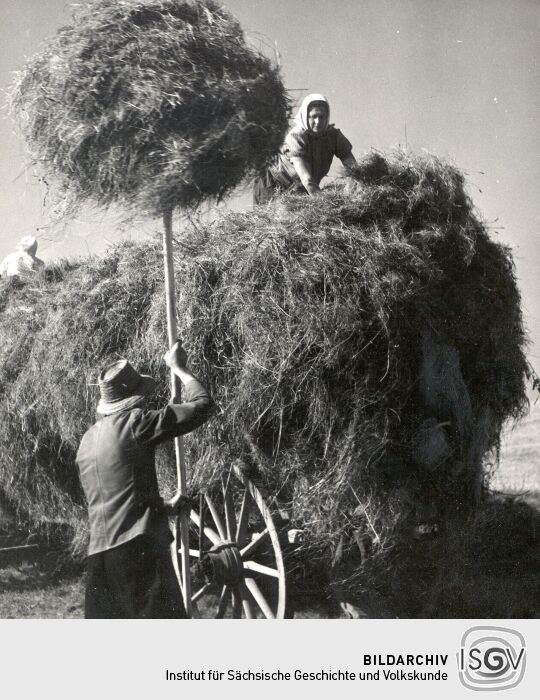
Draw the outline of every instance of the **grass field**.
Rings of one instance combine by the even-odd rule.
[[[81,575],[58,579],[57,575],[44,573],[43,567],[27,564],[0,569],[0,618],[83,618],[84,583]],[[501,463],[492,480],[492,489],[516,495],[540,509],[540,401],[531,407],[530,415],[512,430],[506,431],[503,442],[501,456]],[[316,608],[299,612],[296,616],[315,618],[328,617],[328,612]]]

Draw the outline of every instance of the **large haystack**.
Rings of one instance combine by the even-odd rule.
[[[433,158],[398,152],[387,157],[369,157],[359,166],[356,180],[330,187],[317,197],[290,196],[247,212],[227,214],[209,226],[198,226],[183,233],[177,244],[178,323],[197,371],[209,382],[221,412],[187,444],[193,486],[207,485],[232,463],[241,463],[291,515],[293,525],[305,531],[305,542],[292,556],[301,581],[316,571],[317,585],[350,585],[358,592],[392,582],[404,557],[398,543],[409,541],[414,521],[433,516],[456,527],[481,502],[504,420],[519,417],[526,406],[524,340],[519,298],[509,250],[491,239],[464,192],[461,173]],[[79,437],[91,419],[97,391],[91,386],[101,365],[120,354],[162,378],[162,399],[167,392],[160,358],[166,343],[162,307],[159,245],[122,246],[107,258],[47,270],[41,282],[20,289],[13,283],[3,288],[0,303],[3,332],[0,353],[0,452],[4,466],[0,486],[20,514],[36,522],[63,520],[73,525],[83,517],[73,458]],[[358,550],[372,555],[361,567]]]

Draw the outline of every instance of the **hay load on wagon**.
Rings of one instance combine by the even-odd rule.
[[[334,185],[315,198],[289,196],[248,212],[227,214],[213,223],[188,229],[178,240],[175,268],[182,283],[177,293],[179,332],[195,358],[203,358],[195,369],[209,382],[221,413],[187,445],[192,489],[210,482],[232,463],[241,464],[290,515],[292,525],[304,533],[304,542],[293,552],[291,575],[301,586],[314,574],[318,588],[342,586],[353,592],[375,592],[393,605],[393,614],[460,614],[454,598],[444,599],[435,610],[425,607],[431,588],[444,587],[438,562],[451,555],[455,578],[478,576],[477,559],[461,560],[468,534],[488,527],[482,504],[504,420],[520,417],[526,406],[524,340],[519,297],[509,250],[491,239],[464,192],[462,174],[434,158],[400,153],[367,158],[357,169],[356,180]],[[123,354],[144,371],[160,375],[155,363],[165,338],[162,304],[160,251],[157,243],[118,247],[109,258],[48,269],[40,284],[29,287],[5,286],[2,291],[2,326],[6,328],[0,356],[2,390],[0,448],[4,465],[1,488],[21,517],[39,523],[65,523],[82,538],[82,508],[72,459],[79,439],[90,419],[96,397],[91,385],[102,364]],[[424,566],[410,552],[410,528],[417,512],[430,506],[453,528],[441,535]],[[463,525],[474,501],[484,520]],[[396,602],[407,571],[410,601]],[[371,553],[363,562],[356,554],[358,541]],[[162,479],[170,479],[171,462],[164,456]],[[31,310],[14,320],[14,309],[22,305]]]

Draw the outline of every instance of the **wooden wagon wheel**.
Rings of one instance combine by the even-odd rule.
[[[191,599],[193,617],[282,619],[285,615],[286,597],[286,584],[284,564],[278,531],[270,511],[257,487],[234,466],[227,477],[223,479],[221,493],[214,495],[205,494],[203,505],[203,529],[201,533],[201,513],[194,509],[190,515],[190,546],[189,553],[193,572],[200,571],[200,576],[195,575],[193,579],[201,579],[193,588]]]

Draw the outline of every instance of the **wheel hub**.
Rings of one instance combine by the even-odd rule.
[[[236,544],[229,541],[225,541],[217,545],[214,545],[209,551],[205,553],[203,565],[205,572],[213,582],[222,585],[237,585],[243,578],[244,567],[240,552]]]

